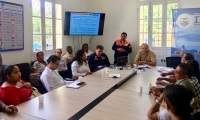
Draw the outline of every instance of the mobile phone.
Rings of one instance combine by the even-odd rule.
[[[81,82],[76,85],[80,85],[80,86],[85,84],[85,82]]]

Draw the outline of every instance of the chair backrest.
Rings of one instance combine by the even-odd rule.
[[[40,87],[37,88],[40,93],[43,94],[47,93],[48,92],[43,82],[41,80],[39,75],[38,80],[39,85],[40,83]]]
[[[31,68],[33,65],[37,60],[31,62]]]
[[[169,67],[173,67],[175,70],[176,68],[181,62],[181,57],[166,57],[166,66]]]
[[[23,80],[27,82],[29,82],[30,72],[31,74],[31,68],[29,63],[19,63],[21,64],[16,64],[16,67],[17,65],[20,70],[21,74],[22,81]]]
[[[71,65],[73,63],[69,62],[68,61],[67,65],[69,78],[72,78],[72,74]]]
[[[200,111],[193,114],[194,119],[195,118],[197,119],[195,120],[200,120]]]

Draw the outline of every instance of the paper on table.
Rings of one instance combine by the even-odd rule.
[[[109,74],[109,77],[115,77],[113,76],[120,77],[120,74]]]
[[[66,86],[68,88],[79,88],[83,85],[76,85],[81,82],[75,81],[74,82]]]
[[[173,68],[161,67],[156,69],[158,70],[156,71],[161,72],[165,71],[168,72],[174,70]]]
[[[137,69],[138,68],[153,68],[151,66],[147,65],[138,65]]]

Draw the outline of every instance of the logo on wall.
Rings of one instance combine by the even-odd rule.
[[[194,22],[190,14],[183,14],[179,15],[176,21],[178,26],[178,27],[183,28],[187,28],[191,27]]]

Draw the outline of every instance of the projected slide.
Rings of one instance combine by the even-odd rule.
[[[99,28],[100,14],[92,13],[73,13],[72,11],[70,21],[70,35],[82,35],[80,34],[85,35],[98,35]]]

